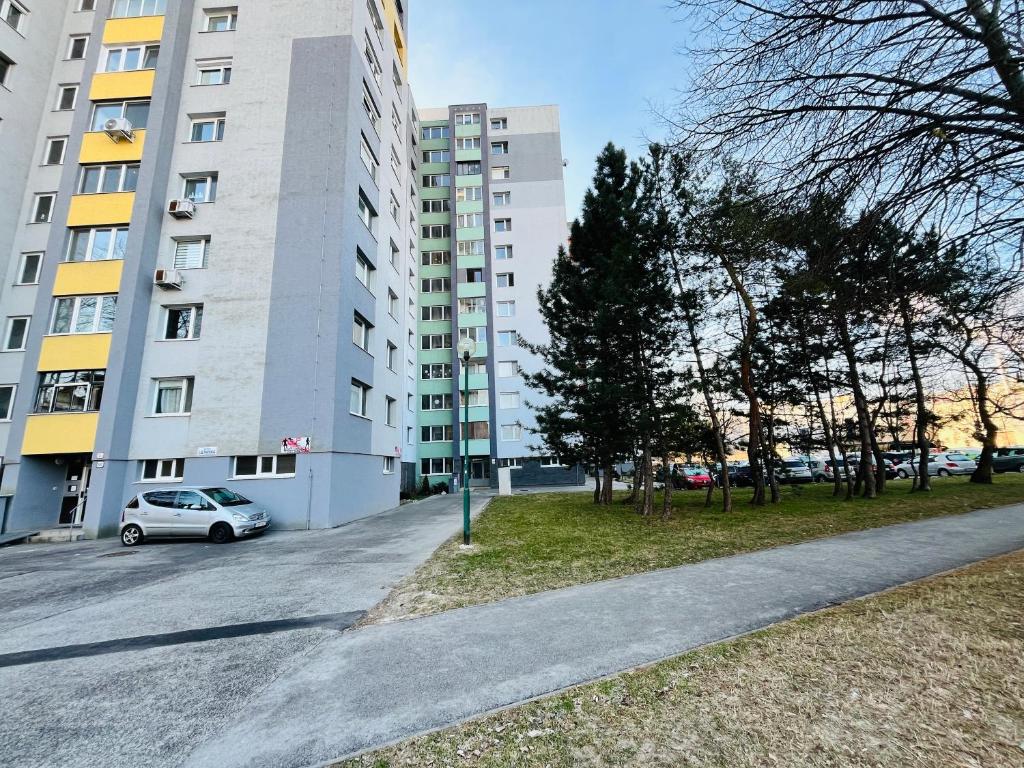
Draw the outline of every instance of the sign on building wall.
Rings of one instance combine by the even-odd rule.
[[[311,450],[311,439],[308,437],[286,437],[281,442],[281,453],[309,453]]]

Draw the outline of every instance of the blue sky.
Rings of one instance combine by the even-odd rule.
[[[688,30],[665,0],[516,0],[512,2],[457,0],[413,0],[409,5],[410,80],[418,106],[427,108],[480,100],[496,107],[555,103],[560,106],[563,153],[569,164],[565,171],[567,214],[576,217],[582,197],[592,177],[595,157],[610,139],[634,155],[645,146],[644,134],[657,138],[665,133],[650,107],[671,103],[687,79],[686,60],[677,52]],[[458,44],[458,39],[479,40],[479,45]]]

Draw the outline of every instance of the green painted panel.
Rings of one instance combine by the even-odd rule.
[[[471,439],[469,442],[469,446],[470,456],[490,456],[490,441],[485,439]]]
[[[457,294],[458,298],[482,297],[487,295],[487,283],[479,282],[481,283],[461,283],[457,285]]]
[[[451,195],[451,187],[420,187],[419,190],[421,199],[431,200],[436,199],[450,199]]]
[[[430,139],[428,140],[421,140],[418,146],[419,151],[441,150],[450,149],[450,140],[446,139]]]
[[[458,327],[462,328],[486,326],[487,324],[487,320],[486,313],[475,313],[458,314]]]
[[[468,201],[456,202],[456,213],[482,213],[484,209],[484,205],[482,200],[477,201]]]
[[[423,350],[419,350],[417,359],[419,364],[434,363],[452,363],[453,358],[452,354],[452,350],[448,349]]]
[[[455,136],[458,137],[481,136],[481,125],[477,124],[478,125],[455,125]]]
[[[469,411],[469,418],[470,422],[483,421],[488,421],[490,417],[490,410],[489,406],[470,406]],[[464,408],[460,407],[459,410],[459,418],[460,422],[464,421]]]
[[[476,175],[455,176],[455,187],[469,187],[482,186],[483,178],[481,174],[474,174]]]
[[[457,268],[462,269],[483,268],[485,265],[485,256],[481,255],[477,256],[461,256],[457,257]]]
[[[452,323],[446,320],[426,321],[420,321],[417,322],[418,333],[425,334],[449,333],[452,329]]]
[[[452,250],[452,242],[451,238],[443,238],[429,239],[419,238],[419,250],[422,251],[447,250]]]
[[[487,389],[489,385],[488,374],[470,374],[469,379],[469,387],[471,390],[476,389]]]
[[[424,411],[420,410],[418,416],[418,423],[422,426],[427,426],[452,425],[452,415],[450,410],[438,410]],[[417,408],[420,403],[417,402]]]
[[[421,294],[419,305],[422,306],[431,306],[447,304],[451,304],[451,292],[438,292],[436,293],[431,293]]]
[[[421,175],[434,174],[446,174],[450,172],[450,163],[421,163],[418,171]]]
[[[419,272],[419,278],[439,278],[451,276],[451,265],[435,265],[421,266]],[[434,304],[443,302],[430,301],[422,303]]]
[[[455,157],[456,161],[482,161],[482,154],[480,149],[469,149],[465,150],[456,150],[456,155]]]
[[[441,225],[450,223],[450,213],[444,212],[437,213],[421,213],[419,217],[419,225],[443,224]]]
[[[418,454],[418,458],[443,458],[452,456],[452,446],[450,441],[443,442],[419,443]],[[440,482],[443,478],[439,477],[433,482]]]
[[[446,394],[451,392],[452,382],[450,379],[431,379],[429,380],[419,380],[417,390],[419,395],[428,394]]]
[[[462,241],[483,240],[485,236],[485,231],[484,227],[468,227],[456,230],[456,239]]]

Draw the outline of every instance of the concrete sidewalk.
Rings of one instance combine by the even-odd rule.
[[[342,634],[317,645],[231,718],[233,724],[211,736],[183,762],[190,766],[305,766],[322,763],[576,684],[673,655],[810,611],[1024,547],[1024,504],[877,529],[535,595]]]

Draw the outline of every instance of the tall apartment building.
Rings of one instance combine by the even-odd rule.
[[[520,372],[537,370],[540,364],[517,340],[541,343],[548,337],[537,305],[537,288],[549,283],[557,248],[566,242],[566,219],[559,117],[557,106],[490,108],[485,104],[463,104],[421,111],[420,219],[419,420],[417,482],[451,482],[461,475],[465,433],[468,429],[470,485],[498,485],[497,467],[510,466],[513,485],[581,483],[585,477],[580,467],[561,466],[558,457],[544,455],[529,402],[536,404],[542,395],[526,388]],[[461,338],[475,341],[475,353],[468,363],[468,393],[464,394],[464,369],[456,351]],[[468,400],[468,424],[465,415],[465,396]]]
[[[5,181],[0,188],[0,260],[3,266],[0,373],[0,439],[8,531],[83,521],[87,536],[114,533],[126,498],[155,484],[228,485],[271,508],[280,527],[325,527],[396,505],[403,466],[411,483],[416,447],[419,126],[407,81],[405,10],[400,0],[306,0],[298,6],[260,0],[0,0],[0,155]]]

